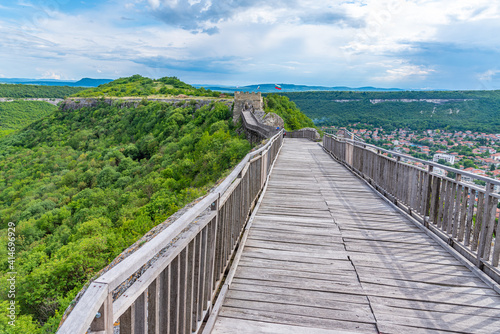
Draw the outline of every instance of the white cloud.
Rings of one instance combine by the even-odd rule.
[[[467,69],[467,64],[457,64],[463,71],[446,72],[438,62],[445,63],[439,51],[451,46],[459,53],[462,48],[500,52],[500,36],[496,33],[500,28],[499,3],[481,0],[472,3],[467,0],[443,1],[411,0],[319,1],[313,0],[236,0],[232,1],[184,0],[129,0],[123,3],[111,2],[73,14],[52,11],[36,22],[23,28],[22,21],[0,21],[0,45],[4,51],[0,56],[0,71],[8,76],[21,76],[16,74],[24,70],[27,76],[50,76],[50,72],[65,78],[77,78],[97,73],[103,77],[114,77],[138,73],[148,76],[176,75],[189,82],[220,83],[273,81],[341,85],[371,85],[371,82],[388,84],[417,81],[413,86],[447,86],[425,82],[432,78],[448,76],[448,80],[468,72],[474,79],[489,78],[493,81],[499,78],[487,71],[497,65],[485,62],[472,69]],[[441,50],[425,50],[430,45],[439,45]]]
[[[492,81],[493,77],[500,73],[500,70],[494,69],[490,69],[486,71],[477,75],[478,80],[483,81]]]
[[[159,8],[160,4],[160,0],[148,0],[148,2],[153,9],[155,9]]]
[[[56,72],[58,71],[46,71],[42,74],[41,78],[46,79],[56,79],[58,80],[62,78],[61,76],[62,75]]]
[[[383,64],[387,68],[382,75],[372,77],[374,80],[384,82],[399,82],[408,80],[412,80],[425,79],[429,75],[436,71],[421,65],[408,64],[401,60],[394,63],[396,64]]]

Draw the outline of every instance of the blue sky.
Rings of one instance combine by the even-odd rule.
[[[314,85],[358,87],[362,86],[393,87],[412,89],[500,89],[500,2],[488,0],[355,0],[351,1],[285,0],[85,0],[0,0],[0,77],[78,79],[83,77],[114,78],[138,74],[154,78],[174,75],[189,83],[241,85],[261,83],[290,83]]]

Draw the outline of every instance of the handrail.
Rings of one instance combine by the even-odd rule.
[[[500,185],[500,181],[420,159],[350,139],[342,138],[332,135],[325,135],[323,139],[323,148],[363,178],[377,190],[441,238],[494,280],[500,284],[499,262],[500,258],[500,237],[493,239],[493,235],[497,236],[500,231],[495,216],[500,194],[494,193],[494,187]],[[485,188],[463,181],[464,176],[486,182]],[[435,173],[436,167],[456,174],[454,179]],[[422,168],[403,162],[402,159],[423,164],[427,168]],[[383,154],[391,154],[394,158]]]
[[[209,312],[214,297],[237,244],[240,234],[269,173],[272,163],[276,158],[283,141],[282,130],[270,139],[268,143],[261,148],[248,154],[234,169],[226,179],[208,195],[150,241],[100,277],[93,281],[56,333],[63,334],[84,334],[90,328],[90,332],[113,333],[113,322],[120,321],[120,330],[124,333],[134,330],[143,333],[147,330],[151,332],[166,332],[168,327],[170,333],[195,332],[199,329],[205,316]],[[113,302],[114,289],[133,276],[136,280]]]
[[[319,134],[316,129],[312,128],[304,128],[300,129],[289,132],[286,133],[286,136],[290,138],[306,138],[315,141],[315,140],[319,140],[321,138]]]
[[[328,134],[330,136],[340,141],[344,141],[356,146],[361,147],[369,148],[375,151],[383,152],[389,154],[398,158],[402,158],[416,162],[418,162],[428,166],[431,166],[451,172],[476,179],[481,181],[490,182],[495,185],[500,185],[500,180],[498,180],[468,172],[463,170],[458,169],[431,161],[429,161],[413,157],[409,155],[394,151],[385,149],[374,145],[359,141],[346,138],[341,138],[334,135]]]
[[[353,133],[346,129],[341,129],[339,130],[338,130],[337,134],[342,134],[342,136],[343,138],[355,140],[360,142],[364,142],[366,141],[362,138]]]
[[[243,111],[241,115],[244,128],[245,128],[256,133],[263,138],[267,138],[271,137],[276,134],[280,130],[277,130],[273,127],[260,123],[252,112],[248,111]]]

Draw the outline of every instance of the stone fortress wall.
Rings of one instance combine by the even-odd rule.
[[[233,123],[237,123],[241,116],[241,114],[245,107],[245,103],[252,107],[254,111],[263,110],[263,100],[260,92],[234,92],[234,98],[233,119]]]

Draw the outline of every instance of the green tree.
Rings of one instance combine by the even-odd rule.
[[[468,159],[465,159],[463,162],[463,164],[464,168],[468,168],[472,167],[473,168],[477,168],[477,167],[472,160]]]

